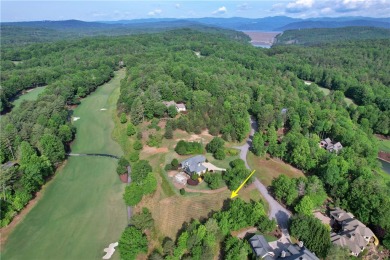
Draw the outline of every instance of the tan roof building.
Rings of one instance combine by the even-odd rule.
[[[358,220],[354,218],[353,214],[345,211],[337,207],[336,210],[330,212],[332,219],[342,227],[341,231],[337,234],[333,232],[331,234],[331,239],[332,243],[336,244],[343,247],[347,247],[350,251],[352,255],[357,256],[365,249],[370,240],[374,236],[373,232],[362,223]]]

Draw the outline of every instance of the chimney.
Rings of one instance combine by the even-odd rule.
[[[303,241],[299,241],[298,246],[301,248],[303,248],[303,244],[304,246]]]
[[[286,252],[283,250],[281,253],[281,258],[285,258],[286,256]]]

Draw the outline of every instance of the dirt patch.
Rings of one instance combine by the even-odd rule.
[[[378,158],[389,163],[390,163],[390,153],[385,153],[387,152],[380,151],[378,154]]]
[[[124,183],[127,183],[128,181],[128,174],[127,173],[125,174],[118,175],[120,180]]]
[[[253,233],[257,232],[257,228],[255,227],[248,227],[241,229],[237,231],[233,231],[232,230],[231,235],[236,237],[242,239],[248,234],[246,233]]]
[[[146,146],[143,148],[143,152],[148,153],[166,153],[168,152],[168,148],[166,147],[161,147],[159,148]]]
[[[187,132],[180,130],[176,130],[179,134],[181,136],[188,136],[185,138],[179,138],[175,140],[177,141],[184,140],[189,142],[190,141],[196,141],[207,142],[213,138],[213,136],[212,135],[208,133],[208,130],[204,130],[199,134],[193,134],[189,135]]]
[[[323,215],[321,212],[316,212],[314,213],[314,217],[315,217],[320,220],[321,220],[321,221],[323,224],[331,226],[331,219],[327,216]]]

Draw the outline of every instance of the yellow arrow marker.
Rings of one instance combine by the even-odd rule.
[[[255,171],[254,169],[251,173],[243,182],[235,191],[232,191],[231,198],[233,198],[237,196],[239,191],[245,184],[250,178],[254,173]]]

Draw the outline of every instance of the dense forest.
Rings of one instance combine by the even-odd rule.
[[[218,135],[228,141],[243,140],[248,133],[248,118],[250,114],[257,118],[259,129],[253,144],[259,149],[259,154],[268,153],[297,167],[309,175],[318,176],[305,184],[307,192],[298,193],[300,187],[296,186],[296,196],[291,203],[297,213],[306,213],[308,204],[313,208],[322,204],[326,198],[326,193],[333,198],[336,204],[351,211],[364,223],[389,230],[390,217],[387,213],[390,207],[388,186],[375,172],[379,166],[377,160],[378,146],[372,133],[388,134],[389,115],[386,100],[390,99],[387,85],[388,53],[389,40],[376,40],[339,43],[318,48],[289,46],[260,50],[244,44],[215,38],[204,39],[202,35],[186,31],[185,35],[177,35],[163,38],[161,46],[153,46],[146,52],[126,63],[134,64],[127,79],[122,83],[118,109],[130,115],[132,122],[136,125],[143,121],[166,116],[166,109],[161,102],[172,100],[186,103],[188,113],[170,121],[177,128],[197,133],[207,128],[212,135]],[[328,79],[332,91],[326,96],[317,86],[305,84],[302,79],[318,81],[303,77],[299,69],[306,58],[318,65],[307,63],[304,67],[318,72],[322,79]],[[342,144],[344,148],[338,153],[329,152],[319,146],[320,141],[328,137]],[[346,105],[344,92],[350,95],[357,104]],[[348,80],[354,83],[336,88],[336,79],[348,84]],[[371,98],[367,98],[362,90],[371,92]],[[361,80],[364,75],[367,81]]]
[[[331,43],[345,41],[358,40],[389,39],[390,37],[390,29],[386,28],[361,27],[357,26],[350,26],[352,27],[334,28],[317,28],[293,30],[286,30],[282,33],[277,36],[276,41],[276,45],[303,45],[307,46],[314,45],[322,45],[326,43]]]
[[[98,37],[14,47],[5,45],[1,51],[1,91],[2,111],[11,110],[10,99],[24,89],[42,85],[48,85],[44,93],[35,101],[27,102],[1,117],[0,154],[1,163],[15,160],[18,164],[1,171],[1,226],[7,225],[15,214],[20,211],[64,159],[67,146],[74,137],[75,131],[70,122],[71,112],[69,108],[112,77],[114,71],[123,65],[127,67],[127,78],[122,81],[117,114],[126,113],[133,124],[128,131],[130,136],[135,134],[134,128],[144,121],[171,116],[170,126],[190,132],[199,133],[204,130],[227,141],[242,141],[248,136],[250,115],[257,119],[259,127],[253,142],[253,153],[261,155],[266,152],[299,168],[311,177],[303,185],[308,189],[300,195],[299,180],[286,181],[288,189],[275,194],[281,201],[288,202],[299,213],[305,214],[308,200],[316,203],[325,197],[324,191],[339,205],[350,211],[364,223],[381,230],[380,239],[390,232],[390,206],[389,185],[376,172],[379,167],[377,162],[378,144],[372,133],[389,134],[389,83],[390,59],[389,40],[352,41],[327,44],[320,47],[280,46],[265,50],[252,47],[244,34],[236,32],[212,33],[182,29],[155,34],[114,37]],[[202,259],[201,245],[209,246],[216,234],[206,234],[202,223],[194,222],[179,238],[171,250],[165,254],[167,258],[187,256]],[[244,241],[238,242],[231,238],[224,240],[229,230],[235,230],[251,223],[247,222],[238,227],[230,227],[226,219],[233,211],[236,200],[230,205],[232,211],[216,213],[213,217],[222,231],[223,252],[228,260],[247,253],[247,246]],[[177,116],[170,113],[162,101],[185,102],[188,112]],[[343,149],[337,153],[329,152],[319,146],[320,141],[328,137],[343,144]],[[139,161],[138,182],[131,189],[135,189],[145,181],[152,169],[148,163]],[[129,228],[122,238],[138,236],[144,253],[145,237],[137,230]],[[228,174],[235,172],[234,166],[224,177],[232,190],[240,183]],[[314,85],[304,84],[303,79],[312,81],[333,91],[326,95]],[[139,192],[137,200],[128,199],[128,204],[134,205],[150,190]],[[241,215],[261,213],[249,212],[248,206],[241,205]],[[351,97],[356,103],[348,106],[344,100],[345,96]]]

